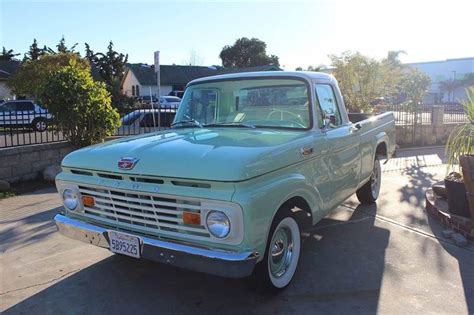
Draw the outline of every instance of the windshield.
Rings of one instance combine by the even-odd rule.
[[[302,81],[295,79],[278,79],[258,78],[252,79],[205,82],[188,87],[186,91],[175,119],[175,123],[182,121],[194,121],[205,126],[210,125],[234,126],[238,124],[259,127],[279,127],[301,129],[308,129],[311,125],[309,101],[309,92],[306,84]]]

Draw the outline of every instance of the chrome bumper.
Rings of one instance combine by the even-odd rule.
[[[147,259],[184,268],[225,277],[236,278],[245,277],[251,274],[258,259],[258,253],[250,252],[232,252],[206,249],[165,241],[158,240],[142,236],[139,236],[143,242],[141,248],[141,258]],[[108,229],[72,219],[58,213],[54,219],[60,233],[67,237],[100,247],[109,248]]]

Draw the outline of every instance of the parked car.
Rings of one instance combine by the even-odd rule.
[[[152,102],[156,104],[158,103],[158,98],[157,100],[156,96],[144,95],[145,96],[141,96],[137,99],[143,103],[148,105],[148,104],[152,103]]]
[[[164,96],[160,97],[160,104],[162,107],[173,108],[178,108],[179,105],[181,101],[181,98],[173,96]]]
[[[150,128],[169,128],[175,117],[176,111],[175,109],[142,109],[140,110],[136,110],[122,117],[121,121],[121,125],[118,130],[116,134],[122,135],[142,133],[150,131]]]
[[[169,92],[168,96],[175,96],[180,98],[181,99],[182,99],[184,95],[184,91],[175,90],[170,92]]]
[[[55,222],[63,235],[128,256],[147,259],[226,277],[251,277],[255,284],[271,291],[282,289],[290,283],[300,260],[301,245],[300,230],[313,226],[355,192],[361,203],[373,203],[378,199],[381,183],[381,160],[390,158],[395,151],[395,124],[393,114],[389,112],[353,124],[349,119],[336,80],[330,75],[314,72],[291,72],[275,71],[262,73],[237,73],[197,79],[189,83],[186,94],[178,110],[171,130],[115,140],[76,151],[66,156],[62,162],[62,171],[56,178],[57,188],[65,207],[64,213],[56,215]]]
[[[47,110],[30,100],[16,100],[12,101],[7,101],[0,104],[0,127],[16,127],[31,128],[36,131],[42,132],[47,130],[50,121],[52,117]]]

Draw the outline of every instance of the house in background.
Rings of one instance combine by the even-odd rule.
[[[215,67],[193,66],[171,65],[160,65],[160,95],[168,95],[173,91],[183,91],[188,83],[193,80],[198,78],[221,74],[240,72],[269,71],[281,71],[279,67],[273,65],[234,69],[228,69]],[[145,64],[129,64],[126,72],[121,84],[121,88],[122,94],[129,97],[154,96],[158,95],[157,81],[154,66]]]
[[[418,69],[426,73],[431,79],[431,84],[428,90],[428,93],[423,102],[427,104],[432,104],[461,101],[466,99],[465,87],[459,85],[451,94],[444,90],[443,90],[440,83],[444,81],[455,80],[460,82],[462,80],[468,75],[474,73],[474,57],[468,58],[449,59],[442,61],[436,61],[413,63],[408,63],[407,65]]]
[[[15,96],[10,89],[7,84],[7,82],[11,76],[12,75],[19,69],[20,65],[20,61],[13,60],[11,61],[0,61],[0,100],[15,99]]]

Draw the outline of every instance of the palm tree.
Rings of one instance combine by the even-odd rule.
[[[447,92],[448,94],[448,101],[450,101],[452,100],[451,96],[455,97],[454,96],[454,92],[459,86],[460,88],[460,82],[456,80],[452,79],[448,79],[450,80],[447,80],[439,82],[439,89],[443,92]]]
[[[0,55],[0,61],[9,61],[16,60],[16,56],[20,55],[18,52],[16,55],[12,49],[8,50],[7,51],[5,47],[4,46],[2,52]]]

